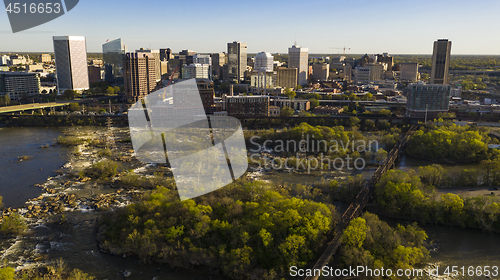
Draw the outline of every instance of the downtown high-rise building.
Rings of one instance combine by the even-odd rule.
[[[400,79],[401,81],[405,81],[416,82],[418,79],[418,63],[401,63],[400,70]]]
[[[434,42],[433,54],[432,61],[432,67],[430,81],[431,84],[449,84],[449,68],[451,52],[451,42],[446,39],[440,39]]]
[[[56,64],[57,86],[59,92],[63,92],[66,90],[74,90],[79,91],[89,89],[89,80],[87,64],[86,40],[84,36],[54,36],[53,39],[55,59]]]
[[[151,92],[153,91],[156,86],[156,67],[154,54],[147,52],[134,52],[132,53],[126,53],[124,60],[124,71],[125,93],[128,100],[136,101],[143,98]]]
[[[288,49],[288,56],[289,54],[288,63],[288,68],[298,68],[297,81],[299,85],[303,85],[307,84],[308,72],[308,48],[300,47],[295,43],[292,47]]]
[[[105,81],[111,84],[123,84],[123,79],[124,75],[123,70],[123,64],[124,56],[128,51],[127,46],[122,42],[121,38],[109,41],[102,45],[104,65],[105,69]]]
[[[213,75],[214,79],[222,79],[223,77],[223,67],[227,62],[227,57],[225,53],[214,53],[211,55],[212,61],[212,67]]]
[[[448,112],[449,108],[450,92],[450,86],[446,84],[426,84],[422,82],[409,84],[408,87],[409,92],[407,96],[407,116],[412,117],[424,117],[426,116],[434,118],[440,113]]]
[[[161,49],[159,50],[160,56],[160,60],[163,61],[168,61],[173,58],[173,54],[171,49],[169,48],[165,48],[167,49]]]
[[[155,60],[155,81],[157,82],[161,81],[161,67],[160,50],[154,50],[141,48],[140,50],[136,50],[136,52],[138,52],[151,53]]]
[[[244,79],[244,74],[246,70],[247,66],[247,44],[235,41],[227,44],[228,51],[227,76],[225,72],[225,74],[228,80],[233,81],[240,81]]]
[[[261,52],[256,55],[254,63],[254,69],[258,71],[273,71],[274,61],[274,60],[273,56],[269,53],[263,52]]]

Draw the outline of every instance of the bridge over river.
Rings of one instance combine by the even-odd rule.
[[[324,266],[328,265],[329,260],[333,256],[340,245],[341,237],[343,232],[350,222],[361,214],[363,209],[371,198],[374,190],[375,185],[378,181],[394,164],[401,151],[413,132],[418,128],[414,124],[400,140],[396,146],[389,152],[384,162],[380,165],[371,178],[366,184],[364,188],[360,191],[355,200],[344,213],[340,222],[335,232],[332,240],[328,245],[326,249],[314,265],[313,271],[320,271]],[[314,276],[309,276],[304,279],[306,280],[315,280],[319,278],[320,274],[318,273],[313,273]]]

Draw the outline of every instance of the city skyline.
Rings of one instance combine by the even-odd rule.
[[[149,0],[152,9],[144,9],[144,2],[118,1],[98,2],[94,0],[79,3],[71,13],[45,24],[16,34],[12,34],[6,12],[0,13],[0,52],[51,52],[52,36],[69,35],[86,36],[87,48],[90,53],[102,52],[102,44],[109,40],[120,38],[133,50],[143,47],[153,49],[170,48],[175,52],[185,49],[192,49],[200,53],[225,52],[227,42],[240,41],[248,44],[248,53],[268,52],[273,53],[287,53],[288,47],[296,41],[298,45],[308,48],[311,54],[339,54],[343,51],[335,48],[348,47],[347,53],[356,54],[388,52],[394,54],[433,54],[429,43],[439,38],[446,38],[454,42],[453,54],[500,54],[500,38],[491,35],[490,26],[499,26],[500,20],[494,13],[500,8],[500,3],[493,1],[472,2],[468,1],[445,1],[441,2],[423,1],[417,6],[411,3],[388,1],[383,3],[366,1],[341,1],[331,2],[320,0],[311,1],[306,4],[296,1],[268,3],[260,0],[246,3],[235,3],[223,0],[214,2],[190,1],[165,3],[157,0]],[[129,18],[141,19],[127,25]],[[480,19],[481,23],[474,23],[475,19]],[[227,24],[233,22],[240,24]]]

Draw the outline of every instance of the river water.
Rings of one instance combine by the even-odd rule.
[[[17,207],[23,205],[26,200],[38,196],[42,190],[32,185],[45,182],[47,177],[56,175],[53,171],[58,169],[67,162],[69,149],[55,144],[55,139],[62,134],[62,130],[58,129],[34,128],[0,128],[0,192],[6,207]],[[32,245],[41,251],[45,247],[51,247],[51,258],[63,258],[68,266],[72,268],[78,268],[95,276],[99,279],[123,279],[122,272],[128,270],[133,272],[129,279],[151,279],[156,276],[160,279],[209,279],[207,271],[197,269],[192,271],[172,269],[164,265],[153,265],[141,264],[134,258],[124,258],[101,253],[95,242],[95,233],[93,226],[96,216],[89,214],[73,212],[67,218],[77,220],[77,226],[69,232],[49,232],[48,228],[41,226],[35,230],[36,236],[49,236],[46,240]],[[430,263],[439,265],[441,274],[445,266],[500,266],[500,234],[494,234],[484,233],[478,230],[464,229],[441,226],[423,226],[430,238],[439,244],[438,250],[432,253]],[[319,177],[312,175],[288,174],[277,174],[261,178],[267,180],[276,180],[286,183],[307,183],[312,184],[319,181]],[[424,161],[411,159],[403,157],[399,164],[399,168],[416,168],[430,163]],[[455,279],[486,279],[482,277],[453,278]],[[31,156],[31,159],[19,161],[20,156]],[[48,148],[39,148],[48,144]],[[215,276],[210,279],[220,279]],[[371,172],[367,171],[367,178]]]
[[[36,197],[42,193],[42,190],[32,185],[43,182],[50,176],[56,175],[53,171],[57,170],[67,162],[68,156],[68,149],[56,144],[57,137],[61,135],[62,131],[58,129],[36,128],[0,128],[0,194],[3,198],[4,207],[19,207],[23,205],[26,200]],[[31,159],[20,160],[19,157],[27,156]]]

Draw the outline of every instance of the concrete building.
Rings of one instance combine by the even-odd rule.
[[[227,57],[225,53],[213,53],[211,57],[212,57],[212,68],[213,78],[216,79],[223,79],[223,68],[224,66],[227,62]]]
[[[169,72],[169,62],[165,60],[162,60],[160,63],[161,67],[161,71],[162,79],[166,77],[163,75],[167,75]]]
[[[127,46],[122,42],[121,38],[119,38],[108,42],[102,45],[103,53],[103,61],[105,69],[105,81],[111,84],[123,84],[124,80],[123,64],[125,53],[129,52],[128,51]]]
[[[310,101],[308,100],[295,99],[291,100],[287,98],[275,98],[271,101],[271,105],[276,106],[280,108],[288,107],[298,111],[302,111],[302,110],[306,111],[310,109]]]
[[[154,90],[156,83],[156,79],[155,58],[152,53],[146,52],[137,52],[133,53],[129,53],[125,54],[124,65],[125,93],[128,100],[136,101],[144,97]]]
[[[448,112],[449,108],[450,92],[450,86],[441,84],[425,84],[420,82],[411,84],[408,86],[409,92],[407,98],[407,115],[411,117],[423,117],[427,114],[428,117],[437,117],[438,113]]]
[[[277,117],[280,116],[281,108],[277,106],[270,106],[269,109],[269,116],[273,117]]]
[[[172,51],[170,48],[165,48],[167,49],[161,49],[159,50],[160,56],[160,61],[169,61],[169,60],[174,58]]]
[[[357,66],[354,70],[354,72],[355,82],[359,84],[365,84],[370,82],[370,69],[369,67],[365,67]]]
[[[400,80],[405,81],[416,82],[418,79],[418,63],[402,63],[400,67]]]
[[[298,68],[292,68],[278,67],[277,69],[277,73],[276,86],[286,88],[286,87],[294,89],[298,84],[297,79]]]
[[[317,64],[313,64],[312,67],[313,72],[312,77],[313,80],[319,80],[321,81],[328,80],[329,76],[329,71],[330,69],[329,64],[325,63],[321,63]]]
[[[160,51],[158,50],[153,50],[141,48],[140,50],[136,50],[136,52],[140,52],[151,53],[153,56],[155,60],[155,81],[158,82],[161,80],[161,74]]]
[[[29,63],[29,57],[28,60],[25,56],[21,55],[16,55],[18,54],[10,56],[9,63],[10,66],[25,65]]]
[[[0,65],[9,65],[10,57],[6,55],[2,55],[4,56],[0,56]]]
[[[26,65],[26,72],[43,72],[44,68],[42,63],[33,63],[35,64]]]
[[[23,97],[26,96],[36,95],[40,93],[40,77],[38,73],[14,72],[0,72],[0,97],[7,95],[9,96],[11,100],[18,100]]]
[[[50,54],[41,54],[40,57],[40,61],[43,63],[50,63],[52,62],[52,58]]]
[[[194,64],[195,63],[188,65],[184,65],[182,68],[182,78],[185,79],[197,78],[202,79],[209,79],[210,77],[210,65],[208,64],[200,64],[198,63]]]
[[[87,64],[87,59],[86,40],[84,36],[54,36],[53,39],[55,59],[58,91],[61,93],[67,90],[74,90],[79,91],[89,89],[88,71]]]
[[[433,54],[432,61],[432,65],[430,81],[431,84],[448,84],[449,80],[449,68],[451,52],[451,42],[446,39],[440,39],[434,42]]]
[[[378,54],[376,55],[377,59],[377,62],[380,63],[386,64],[387,66],[386,70],[388,71],[392,71],[393,65],[393,57],[389,56],[388,53],[383,53],[382,55]]]
[[[246,70],[247,66],[247,44],[235,41],[227,44],[228,52],[227,74],[225,72],[227,79],[224,80],[235,81],[240,81],[244,79],[244,74]]]
[[[344,81],[347,81],[345,82],[350,83],[352,80],[352,76],[353,70],[350,64],[345,64],[343,67],[344,77]]]
[[[289,58],[288,59],[288,68],[297,68],[298,70],[297,77],[297,81],[299,85],[303,85],[307,84],[308,76],[308,48],[299,47],[295,43],[292,47],[288,49]]]
[[[254,69],[258,71],[273,71],[274,59],[274,58],[270,53],[262,52],[261,52],[256,55],[254,63]]]
[[[275,82],[275,72],[271,71],[261,70],[255,70],[251,72],[251,87],[255,88],[259,91],[263,89],[270,89],[274,88]],[[266,68],[262,68],[260,69],[264,69]]]
[[[269,103],[270,99],[269,96],[225,96],[226,104],[226,110],[229,116],[269,116]]]
[[[194,55],[193,56],[193,63],[198,64],[206,64],[210,65],[212,64],[212,60],[210,56],[211,55],[205,54],[196,54]]]
[[[101,67],[90,65],[88,67],[89,79],[89,83],[95,83],[101,81]]]
[[[382,79],[382,75],[384,72],[384,65],[383,65],[379,63],[370,63],[365,66],[366,67],[370,69],[370,81],[381,81]]]

